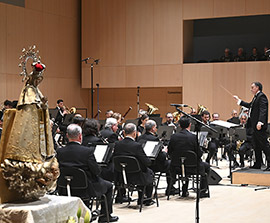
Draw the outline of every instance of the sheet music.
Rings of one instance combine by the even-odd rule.
[[[155,147],[160,143],[157,141],[147,141],[144,147],[144,151],[146,155],[146,156],[151,157],[153,157],[155,155],[154,152]]]
[[[106,153],[108,145],[96,145],[96,147],[94,153],[95,158],[98,164],[99,163],[103,163],[103,159]]]
[[[240,125],[238,125],[233,123],[230,123],[225,121],[219,120],[215,120],[217,121],[212,121],[211,124],[212,124],[223,127],[228,128],[236,127]]]

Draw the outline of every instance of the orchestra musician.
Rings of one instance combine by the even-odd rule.
[[[233,116],[231,118],[226,121],[232,123],[236,124],[240,124],[240,122],[237,111],[234,109],[233,108],[231,115]]]
[[[162,123],[162,126],[173,126],[174,128],[175,130],[177,126],[176,125],[173,121],[174,121],[174,118],[172,113],[168,112],[166,115],[166,122]]]
[[[252,139],[253,129],[251,127],[247,127],[246,122],[247,124],[248,116],[248,115],[244,113],[243,113],[240,118],[240,125],[245,128],[246,128],[246,139],[241,145],[238,152],[240,157],[240,166],[241,168],[245,166],[244,161],[244,156],[247,155],[247,156],[250,155],[252,147]]]
[[[198,154],[197,151],[197,140],[196,135],[192,134],[190,131],[191,124],[191,120],[187,117],[186,116],[182,116],[179,121],[181,129],[182,130],[178,133],[172,135],[168,146],[168,152],[170,156],[171,160],[171,174],[174,180],[175,180],[176,176],[175,178],[176,173],[181,173],[181,168],[180,170],[179,164],[181,152],[186,151],[193,151],[200,157],[202,156],[203,152],[198,147]],[[200,197],[209,197],[209,193],[207,192],[208,184],[207,178],[205,173],[209,174],[210,169],[210,165],[206,162],[202,162],[201,157],[200,159],[199,172],[202,177],[201,182],[201,190]],[[188,179],[182,186],[182,197],[187,197],[188,195]]]
[[[114,114],[113,110],[110,109],[106,111],[105,115],[106,119],[112,117],[113,113]]]
[[[150,167],[154,172],[157,172],[166,173],[167,179],[167,188],[166,193],[167,195],[169,193],[168,188],[169,190],[170,174],[170,170],[169,172],[170,166],[170,162],[171,161],[167,160],[167,154],[165,151],[161,151],[161,149],[156,158],[152,163]],[[158,137],[157,136],[157,126],[155,121],[153,120],[148,120],[145,125],[145,133],[142,135],[138,137],[137,141],[141,144],[143,145],[144,144],[148,141],[155,141],[159,142],[160,141]],[[174,195],[174,194],[178,193],[174,187],[172,187],[170,194]]]
[[[207,163],[210,163],[210,159],[213,158],[217,151],[218,145],[219,147],[219,143],[218,139],[214,139],[212,138],[208,143],[208,145],[206,149],[208,150],[208,154],[206,160]],[[202,112],[201,117],[203,123],[207,125],[210,125],[210,113],[206,110]],[[219,118],[219,115],[218,116]]]
[[[259,82],[253,82],[251,85],[251,91],[254,96],[250,103],[243,101],[237,96],[233,96],[239,106],[240,105],[249,108],[249,117],[247,127],[252,127],[253,131],[253,138],[255,154],[256,162],[251,168],[257,169],[261,169],[262,159],[262,151],[264,152],[267,160],[267,168],[263,171],[270,171],[270,151],[269,146],[267,140],[267,134],[266,132],[268,124],[268,100],[266,95],[262,91],[262,84]]]
[[[138,136],[140,136],[143,132],[145,129],[145,123],[149,120],[149,116],[147,114],[143,114],[140,118],[138,124],[137,130],[138,132]]]
[[[14,106],[12,106],[12,102],[8,100],[5,100],[3,104],[4,105],[1,111],[0,112],[0,120],[3,120],[4,113],[6,109],[10,109]]]
[[[121,141],[116,142],[113,156],[134,156],[138,161],[140,165],[142,171],[142,175],[134,174],[129,174],[128,178],[130,182],[134,182],[134,184],[141,185],[147,185],[145,194],[148,199],[145,201],[144,205],[149,206],[155,203],[151,198],[152,198],[152,194],[153,188],[152,184],[154,179],[153,177],[154,175],[152,170],[148,168],[151,164],[151,160],[147,157],[143,149],[142,145],[137,142],[135,142],[135,139],[137,135],[136,130],[137,130],[136,125],[132,123],[127,123],[124,127],[125,138]],[[139,205],[141,202],[142,196],[142,192],[138,190],[138,199],[137,204]],[[118,178],[118,176],[114,177]]]
[[[111,213],[113,212],[112,203],[112,194],[113,184],[103,179],[99,176],[101,171],[98,165],[94,156],[94,149],[86,147],[81,145],[82,139],[82,131],[81,127],[75,124],[70,124],[67,129],[67,135],[69,142],[66,147],[63,147],[57,150],[57,159],[59,163],[59,168],[68,167],[75,167],[83,169],[87,175],[87,179],[91,182],[95,191],[99,196],[105,194],[107,199],[108,209],[110,215],[109,218],[109,222],[114,222],[118,221],[118,216],[112,216]],[[106,208],[103,200],[101,203],[101,212],[102,216],[99,218],[98,222],[107,222],[106,215]]]
[[[94,144],[92,143],[97,143],[102,142],[101,138],[98,137],[99,133],[99,127],[100,125],[98,121],[94,119],[87,119],[84,124],[83,129],[83,138],[82,145],[84,146],[88,146]]]
[[[102,137],[106,139],[109,143],[113,143],[117,141],[118,141],[118,136],[116,132],[117,132],[118,128],[118,124],[116,119],[114,118],[107,118],[105,123],[105,127],[100,133]]]

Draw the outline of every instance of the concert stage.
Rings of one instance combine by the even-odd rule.
[[[255,169],[251,169],[247,168],[245,169],[237,170],[233,172],[232,173],[232,184],[246,184],[253,185],[266,186],[270,186],[270,171],[264,171]]]

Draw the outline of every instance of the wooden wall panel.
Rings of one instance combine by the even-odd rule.
[[[6,36],[7,30],[7,19],[6,14],[7,8],[6,10],[6,5],[0,3],[0,17],[1,15],[0,24],[0,31],[1,29],[0,36],[0,69],[0,73],[6,73],[7,59],[6,60],[7,48],[7,40]]]
[[[31,9],[37,11],[42,11],[43,9],[43,0],[25,0],[25,8],[27,9]]]
[[[242,99],[245,95],[245,87],[246,89],[245,80],[245,63],[220,63],[218,64],[214,64],[213,75],[213,108],[212,112],[219,112],[221,119],[226,120],[230,118],[232,109],[239,111],[239,107],[236,102],[233,98],[231,94],[238,95]],[[232,93],[228,93],[228,91]]]
[[[182,65],[158,65],[154,66],[154,87],[158,87],[177,86],[182,86],[183,82]]]
[[[6,5],[7,11],[7,29],[6,33],[7,43],[7,51],[6,55],[7,63],[7,67],[6,72],[10,74],[19,74],[20,70],[18,66],[19,62],[19,56],[21,55],[21,51],[22,49],[25,45],[24,32],[24,27],[25,21],[24,12],[25,14],[24,8],[20,7],[15,7],[10,5]]]
[[[131,105],[132,109],[129,113],[126,119],[133,119],[137,117],[137,88],[104,88],[100,90],[100,101],[99,101],[101,113],[100,115],[100,119],[104,119],[106,110],[111,109],[115,112],[120,112],[118,113],[124,114]],[[159,110],[154,113],[160,114],[163,118],[167,112],[174,112],[174,108],[169,105],[174,102],[181,103],[182,101],[182,87],[166,87],[162,88],[160,87],[158,88],[140,88],[140,108],[147,110],[145,103],[148,103],[158,107]],[[96,114],[97,109],[96,92],[94,98],[94,113]]]
[[[154,85],[154,67],[152,66],[127,66],[126,69],[126,87],[135,87],[139,86],[144,87],[149,87]]]
[[[21,48],[20,51],[24,46],[27,50],[29,46],[36,45],[37,49],[42,53],[44,48],[43,47],[43,34],[44,36],[43,29],[43,16],[42,12],[33,10],[31,9],[25,9],[25,13],[24,18],[25,19],[24,26],[24,44]],[[43,57],[40,58],[43,60]]]
[[[56,15],[59,15],[60,10],[60,6],[61,7],[63,6],[59,4],[62,2],[59,0],[43,0],[43,12]]]
[[[100,80],[101,86],[99,87],[106,88],[114,87],[116,88],[120,88],[126,85],[126,68],[124,67],[100,67]],[[96,84],[95,82],[94,84]]]
[[[80,30],[78,26],[78,22],[75,20],[68,18],[66,18],[60,17],[59,24],[60,24],[60,28],[58,29],[57,34],[59,37],[60,46],[58,46],[58,48],[59,54],[54,54],[50,53],[50,56],[58,63],[58,67],[57,67],[61,73],[57,76],[64,75],[60,77],[69,78],[80,78],[80,69],[81,65],[80,56],[80,52],[77,50],[80,49]]]
[[[18,74],[7,74],[6,77],[6,99],[8,99],[12,101],[14,100],[18,100],[22,89],[24,85],[24,83],[22,81],[22,77]]]
[[[255,0],[257,1],[251,0],[246,0],[246,15],[250,15],[265,14],[269,14],[270,12],[270,1],[268,0]]]
[[[91,68],[89,64],[84,64],[82,68],[81,84],[81,88],[91,88]],[[98,66],[94,66],[93,71],[93,80],[94,88],[96,83],[100,83],[100,67]]]
[[[112,66],[125,65],[126,55],[125,48],[126,28],[126,24],[125,20],[126,16],[126,8],[125,0],[117,0],[111,1],[103,0],[101,1],[100,14],[100,55],[102,55],[101,62],[100,64],[103,66]]]
[[[225,0],[227,1],[221,0],[214,0],[214,17],[239,16],[245,15],[245,4],[246,0],[236,0],[238,1],[232,0]]]
[[[182,40],[183,44],[182,50],[183,54],[182,64],[184,62],[188,62],[193,60],[193,38],[194,26],[194,22],[192,21],[183,21],[183,38],[182,36],[183,42]]]
[[[153,0],[126,0],[126,60],[126,65],[153,65],[153,29],[154,25],[153,12]]]
[[[99,0],[90,0],[92,1],[83,0],[82,2],[81,11],[82,9],[81,15],[82,19],[81,26],[81,59],[89,57],[100,58],[102,59],[100,53],[100,35],[101,37],[100,28],[100,21],[101,17],[100,12],[100,7],[101,1]]]
[[[183,19],[190,19],[209,18],[213,17],[214,13],[214,0],[183,0]]]
[[[44,45],[42,52],[40,52],[40,54],[47,68],[46,72],[46,76],[51,77],[64,77],[63,65],[64,65],[65,61],[61,61],[61,55],[62,57],[61,48],[60,35],[59,31],[60,25],[60,17],[56,15],[44,13],[43,16],[43,23],[44,21],[43,30],[43,47]],[[61,62],[61,67],[60,64],[60,60]]]
[[[60,5],[59,12],[58,12],[60,16],[68,17],[72,18],[76,20],[80,20],[80,4],[78,4],[78,0],[60,0]],[[44,0],[46,1],[48,0]]]
[[[6,74],[0,73],[0,80],[1,78],[0,85],[0,108],[1,110],[2,103],[7,99],[6,88],[7,88],[6,81]]]
[[[200,104],[206,106],[209,110],[211,113],[213,110],[213,99],[214,95],[213,86],[213,64],[184,64],[183,67],[183,103],[187,104],[193,107],[193,108],[197,108],[197,105]]]
[[[250,87],[252,82],[258,81],[262,83],[263,87],[263,91],[267,96],[270,101],[270,84],[269,86],[270,77],[269,79],[270,63],[268,62],[251,62],[245,64],[246,68],[246,84],[245,82],[246,88],[245,87],[246,93],[246,97],[243,99],[249,101],[251,100],[253,96],[250,91]]]
[[[181,52],[182,30],[182,2],[178,0],[165,1],[163,0],[155,0],[154,3],[154,64],[177,64],[181,63]]]

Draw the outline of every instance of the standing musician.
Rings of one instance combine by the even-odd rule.
[[[167,187],[166,194],[168,194],[169,193],[168,188],[169,190],[170,174],[169,170],[170,166],[170,162],[171,161],[167,160],[167,153],[163,151],[160,151],[157,156],[155,160],[152,163],[150,167],[154,172],[159,172],[166,173],[167,179]],[[157,136],[157,126],[155,121],[153,120],[148,120],[145,125],[145,130],[146,132],[142,135],[138,137],[137,141],[141,144],[147,143],[145,142],[147,141],[160,141],[158,137]],[[175,188],[172,188],[170,194],[174,194],[177,193]]]
[[[267,140],[267,133],[266,133],[268,122],[268,100],[266,96],[262,91],[262,84],[259,82],[253,82],[251,85],[251,91],[254,96],[250,103],[240,100],[238,96],[233,96],[239,106],[240,105],[249,108],[249,117],[247,127],[252,127],[253,131],[253,137],[254,145],[256,162],[251,168],[257,169],[261,169],[262,159],[262,151],[264,152],[267,160],[267,168],[263,171],[270,171],[270,151]]]
[[[197,156],[201,157],[202,155],[202,151],[198,148],[197,147],[197,140],[196,135],[195,135],[190,132],[191,122],[189,118],[183,115],[180,119],[179,124],[180,122],[181,131],[171,136],[170,142],[168,146],[168,152],[171,158],[171,173],[174,180],[175,178],[176,173],[181,173],[181,170],[179,166],[181,152],[188,151],[192,151],[198,154],[197,155]],[[199,172],[202,177],[201,182],[201,187],[202,192],[200,193],[200,197],[209,197],[209,193],[207,193],[208,181],[205,173],[209,174],[210,169],[210,165],[208,163],[202,162],[201,158],[200,157],[199,167]],[[187,197],[188,195],[188,180],[182,187],[182,197]],[[192,169],[191,171],[197,171]],[[189,171],[188,168],[187,171]]]
[[[117,141],[118,141],[118,136],[116,132],[117,132],[118,128],[118,124],[116,119],[114,118],[107,118],[106,120],[105,127],[100,133],[102,137],[106,139],[109,143],[113,143]]]

